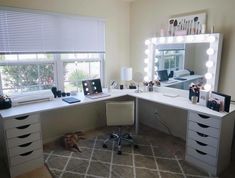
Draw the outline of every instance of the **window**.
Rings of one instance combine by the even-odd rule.
[[[105,20],[89,17],[76,16],[37,11],[4,7],[0,7],[0,92],[7,94],[37,90],[50,89],[54,84],[60,90],[68,92],[72,90],[81,90],[81,80],[95,78],[101,78],[102,83],[104,76],[105,33]]]
[[[174,71],[179,70],[184,68],[183,64],[184,64],[184,55],[185,50],[161,50],[160,52],[159,50],[155,57],[154,66],[155,66],[159,69],[157,70],[167,70],[169,74],[171,72],[169,71]]]
[[[103,81],[104,72],[103,74],[104,57],[104,53],[67,53],[65,54],[22,54],[4,55],[0,55],[0,67],[1,89],[4,94],[8,94],[32,91],[39,90],[50,89],[54,85],[60,89],[64,91],[69,92],[73,90],[81,91],[81,81],[85,79],[99,78]]]

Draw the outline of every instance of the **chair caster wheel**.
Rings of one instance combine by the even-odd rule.
[[[140,147],[138,145],[134,145],[134,148],[137,149]]]
[[[118,151],[117,154],[120,155],[122,154],[122,151]]]
[[[105,144],[103,144],[103,148],[107,148],[107,145]]]

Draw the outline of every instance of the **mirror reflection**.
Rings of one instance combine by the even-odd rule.
[[[207,68],[205,64],[208,59],[208,56],[206,52],[210,45],[209,43],[180,43],[182,44],[176,43],[178,44],[159,44],[155,46],[155,54],[154,67],[162,86],[171,87],[181,89],[188,90],[189,86],[192,82],[198,84],[204,85],[206,82],[206,78],[205,80],[204,76],[207,71]]]

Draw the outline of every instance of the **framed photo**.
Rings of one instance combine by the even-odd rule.
[[[206,11],[199,11],[197,12],[184,14],[171,16],[168,22],[168,35],[171,36],[188,35],[192,35],[206,33]]]

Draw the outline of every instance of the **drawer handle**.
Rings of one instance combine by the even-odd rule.
[[[204,137],[208,137],[208,135],[202,133],[196,132],[199,136]]]
[[[209,126],[203,124],[197,123],[200,127],[204,128],[208,128]]]
[[[21,127],[15,127],[18,129],[24,129],[28,128],[31,124],[27,124],[29,125],[19,126]]]
[[[22,154],[19,155],[21,156],[25,156],[29,155],[33,153],[33,150]]]
[[[203,146],[207,146],[207,144],[197,141],[196,141],[199,145]]]
[[[21,147],[26,147],[32,144],[32,142],[31,142],[24,144],[18,146]]]
[[[27,134],[23,135],[17,137],[19,138],[25,138],[31,135],[32,134]]]
[[[199,114],[198,114],[201,118],[206,119],[210,118],[210,117],[205,115]]]
[[[202,155],[206,155],[207,153],[200,151],[196,149],[196,153],[197,152]]]
[[[17,120],[23,120],[29,117],[28,116],[29,115],[24,116],[15,118]]]

